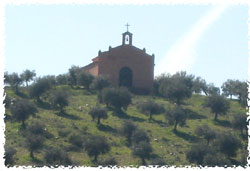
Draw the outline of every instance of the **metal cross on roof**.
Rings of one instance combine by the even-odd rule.
[[[127,23],[125,26],[127,27],[127,33],[128,31],[128,27],[131,26]]]

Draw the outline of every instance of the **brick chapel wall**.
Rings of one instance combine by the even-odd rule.
[[[98,76],[99,72],[98,73],[99,69],[99,65],[97,63],[89,67],[84,69],[84,71],[88,72],[94,76]]]
[[[154,71],[154,59],[153,57],[148,55],[144,52],[131,46],[127,45],[123,45],[121,48],[111,49],[110,50],[108,54],[108,55],[103,56],[99,62],[99,74],[102,75],[108,75],[112,83],[117,86],[119,85],[119,74],[120,70],[124,67],[128,67],[132,70],[133,74],[133,76],[132,87],[137,88],[141,88],[152,89],[153,85]]]

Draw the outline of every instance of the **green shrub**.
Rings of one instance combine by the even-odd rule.
[[[84,147],[86,151],[89,156],[90,157],[94,156],[94,160],[92,161],[97,162],[97,159],[100,154],[104,154],[109,152],[111,148],[107,141],[105,137],[99,136],[89,136],[87,139],[87,140],[84,145]]]
[[[5,161],[5,166],[13,166],[15,162],[14,156],[16,153],[17,152],[15,148],[11,147],[5,147],[5,153],[4,157]]]
[[[48,166],[52,166],[57,167],[61,165],[64,166],[68,166],[73,164],[72,160],[69,158],[68,154],[60,149],[61,148],[55,147],[50,147],[50,148],[46,150],[44,160],[45,158],[46,165]]]

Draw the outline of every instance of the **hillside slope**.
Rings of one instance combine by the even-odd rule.
[[[91,159],[83,149],[75,150],[70,150],[69,136],[73,134],[81,135],[88,134],[105,136],[111,146],[111,150],[108,154],[100,155],[99,159],[105,159],[111,156],[115,158],[119,166],[140,165],[142,160],[132,155],[132,150],[126,146],[126,138],[121,135],[120,131],[123,121],[129,119],[133,121],[140,128],[145,130],[150,137],[150,142],[153,148],[154,155],[161,158],[169,165],[192,165],[186,159],[186,152],[193,143],[197,142],[200,138],[195,135],[194,130],[199,125],[206,124],[216,131],[231,131],[235,132],[242,143],[244,148],[247,144],[247,139],[240,136],[240,131],[231,129],[231,123],[233,114],[240,112],[244,113],[245,109],[240,106],[237,101],[231,100],[230,103],[231,108],[227,115],[219,117],[217,122],[213,121],[214,116],[209,109],[202,106],[206,97],[199,95],[194,95],[183,103],[183,108],[190,109],[185,127],[178,127],[178,133],[173,133],[173,126],[168,124],[163,114],[153,116],[153,121],[148,122],[148,116],[140,113],[136,107],[136,103],[152,98],[149,96],[143,96],[133,95],[132,103],[128,108],[124,115],[118,115],[112,111],[108,110],[108,119],[101,121],[102,125],[98,128],[96,124],[88,113],[91,107],[95,106],[97,102],[97,95],[93,94],[81,89],[72,89],[68,88],[71,93],[69,104],[66,108],[66,114],[60,116],[58,110],[50,109],[45,105],[41,105],[32,100],[37,106],[39,111],[35,117],[30,117],[26,122],[28,125],[36,120],[40,121],[46,125],[46,129],[54,136],[50,139],[46,139],[44,149],[34,153],[36,160],[30,158],[28,149],[24,145],[25,139],[21,134],[21,123],[12,121],[11,119],[11,113],[8,108],[5,112],[7,116],[5,120],[6,126],[5,134],[6,138],[6,144],[14,147],[18,151],[15,155],[16,165],[43,165],[45,151],[46,147],[57,146],[67,151],[71,159],[78,165],[91,166],[92,164]],[[18,96],[11,90],[6,87],[6,93],[12,98],[27,98],[25,95],[25,89],[20,90],[24,93],[23,97]],[[157,97],[153,97],[153,101],[163,104],[166,109],[171,105],[167,100]],[[240,161],[241,157],[241,150],[238,150],[235,162]],[[80,105],[83,111],[78,110]],[[150,159],[145,161],[150,164]]]

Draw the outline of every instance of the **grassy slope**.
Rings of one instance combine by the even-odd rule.
[[[123,117],[119,117],[111,111],[108,112],[108,120],[100,120],[103,125],[101,129],[98,129],[94,120],[87,114],[90,108],[96,105],[97,98],[96,95],[87,95],[86,90],[74,90],[70,89],[73,95],[70,98],[70,104],[66,109],[67,116],[63,117],[57,115],[58,111],[39,107],[39,112],[36,117],[31,118],[26,122],[28,124],[37,119],[46,124],[46,127],[49,132],[54,135],[54,138],[45,141],[45,146],[59,146],[63,148],[69,146],[68,137],[73,133],[81,135],[83,134],[83,130],[87,127],[87,133],[101,135],[106,137],[112,146],[111,152],[109,154],[101,155],[100,158],[106,158],[111,155],[115,158],[119,165],[140,165],[141,163],[140,159],[132,156],[132,150],[125,145],[126,139],[120,135],[119,130],[124,119],[130,119],[141,128],[147,131],[151,139],[151,143],[154,150],[154,154],[158,155],[170,165],[190,165],[185,156],[186,151],[194,141],[200,139],[194,135],[194,130],[198,125],[205,124],[216,130],[225,131],[231,130],[230,125],[233,113],[244,112],[244,109],[235,101],[231,101],[231,107],[227,116],[219,116],[219,122],[215,123],[213,120],[214,115],[212,115],[208,109],[201,107],[206,97],[198,95],[194,95],[191,99],[186,100],[183,107],[194,111],[188,115],[190,116],[185,127],[178,127],[178,134],[173,133],[173,126],[168,125],[163,114],[159,115],[153,116],[154,120],[150,122],[148,121],[148,117],[139,112],[136,108],[136,103],[152,97],[146,96],[133,96],[133,101],[126,112],[127,116]],[[27,150],[24,146],[24,138],[20,135],[19,130],[21,123],[7,121],[5,134],[6,138],[6,144],[10,144],[16,148],[17,152],[15,156],[17,165],[26,165],[37,164],[43,160],[44,152],[43,150],[35,152],[36,162],[32,161]],[[91,165],[91,160],[84,150],[76,152],[69,151],[70,157],[79,165]],[[156,97],[154,100],[162,104],[167,108],[170,104],[169,102],[161,98]],[[60,129],[62,131],[67,130],[71,133],[65,137],[61,137],[57,134]],[[18,97],[10,90],[6,90],[7,94],[13,97]],[[247,144],[247,140],[243,140],[239,135],[240,132],[234,130],[242,141],[243,144]],[[237,156],[236,160],[240,160],[240,149]],[[82,112],[78,110],[79,105],[83,107],[83,111]],[[11,115],[8,109],[6,110],[7,115]]]

